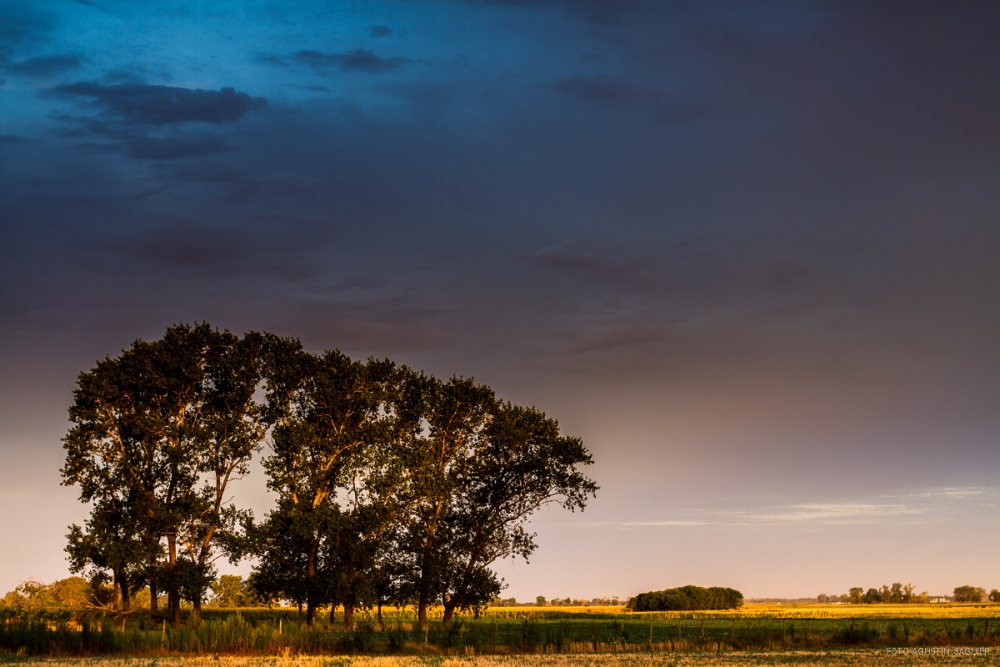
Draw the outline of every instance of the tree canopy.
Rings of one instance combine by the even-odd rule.
[[[682,587],[649,592],[640,594],[629,600],[627,607],[634,611],[714,610],[735,609],[743,605],[743,596],[741,592],[734,589],[722,587],[714,587],[706,588],[690,585]]]
[[[461,377],[443,381],[385,359],[354,360],[336,349],[317,354],[305,351],[298,340],[251,332],[242,337],[201,324],[171,326],[159,341],[138,341],[116,358],[107,357],[79,376],[70,415],[73,425],[65,439],[64,484],[80,486],[80,499],[92,506],[85,526],[70,526],[68,551],[73,570],[115,585],[123,610],[136,590],[149,585],[151,613],[158,614],[158,592],[168,594],[168,617],[177,624],[181,599],[191,600],[197,612],[213,577],[215,558],[255,556],[257,566],[249,581],[255,595],[305,604],[310,625],[320,607],[343,605],[348,626],[355,608],[415,602],[423,625],[429,603],[442,603],[448,623],[456,609],[480,609],[504,587],[489,566],[499,558],[528,557],[537,546],[525,523],[542,506],[555,503],[571,511],[582,510],[598,488],[580,469],[593,461],[580,439],[561,435],[557,422],[539,411],[499,399],[489,387]],[[269,489],[277,495],[274,507],[259,521],[232,502],[232,483],[249,473],[249,462],[266,441],[270,452],[262,459]],[[230,580],[215,593],[230,601]]]

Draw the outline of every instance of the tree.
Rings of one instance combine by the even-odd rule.
[[[384,386],[394,378],[395,365],[387,361],[354,362],[336,349],[317,356],[304,352],[297,340],[269,338],[266,385],[268,422],[272,425],[272,454],[264,462],[269,488],[279,494],[277,505],[259,525],[248,524],[249,549],[259,557],[257,588],[261,594],[305,603],[307,624],[314,625],[318,607],[345,596],[354,605],[355,601],[345,569],[352,567],[358,545],[354,539],[361,524],[361,517],[347,515],[335,501],[363,457],[391,434],[395,411],[385,395]]]
[[[195,326],[179,325],[169,328],[161,339],[151,342],[137,340],[117,358],[106,357],[93,369],[80,375],[70,416],[73,426],[63,441],[67,454],[62,472],[65,485],[79,484],[82,502],[94,503],[87,531],[72,527],[70,548],[74,566],[115,567],[119,554],[127,553],[150,587],[152,612],[157,613],[158,590],[167,591],[170,617],[175,626],[180,620],[181,597],[194,601],[196,614],[212,576],[212,562],[228,531],[234,527],[238,513],[229,503],[230,484],[246,473],[251,456],[258,450],[265,429],[253,396],[260,379],[260,335],[249,333],[242,339],[202,324]],[[112,532],[105,529],[115,511],[128,518]],[[118,580],[134,580],[135,572],[116,572]]]
[[[1000,603],[1000,590],[996,589],[992,589],[989,594],[989,602]]]
[[[48,584],[32,580],[24,581],[0,599],[0,608],[16,612],[63,611],[85,612],[90,609],[103,607],[110,599],[111,588],[101,586],[96,589],[92,583],[80,577],[71,577]]]
[[[257,600],[251,589],[241,576],[235,575],[223,575],[211,583],[211,587],[213,594],[213,604],[222,607],[246,607],[255,605]]]
[[[112,497],[103,499],[96,504],[83,528],[75,524],[71,525],[66,550],[70,564],[70,571],[75,574],[85,573],[96,590],[110,579],[116,592],[117,603],[121,611],[129,612],[132,596],[144,582],[145,575],[144,566],[157,556],[155,546],[148,540],[142,539],[141,517],[136,517],[132,504]]]
[[[863,602],[864,592],[863,588],[859,587],[854,587],[849,590],[850,603],[855,604],[859,604]]]
[[[469,456],[487,421],[489,408],[495,400],[492,390],[466,379],[454,378],[446,383],[424,377],[420,410],[427,424],[426,432],[414,441],[412,449],[405,454],[411,463],[414,477],[414,499],[401,533],[400,556],[402,567],[402,595],[416,601],[420,628],[427,628],[427,608],[433,599],[443,596],[447,569],[453,562],[447,556],[454,551],[451,544],[457,524],[449,519],[461,477],[461,464]],[[487,600],[499,594],[499,586],[488,585],[488,578],[478,573],[485,581],[479,582],[491,590]]]
[[[956,587],[954,590],[954,602],[981,602],[985,594],[984,589],[968,585]]]
[[[442,581],[444,614],[443,623],[449,623],[456,609],[479,609],[498,591],[499,582],[487,567],[498,559],[520,557],[527,559],[536,547],[534,536],[524,528],[529,517],[542,506],[555,503],[571,511],[584,509],[588,499],[596,493],[597,485],[579,470],[593,461],[580,439],[561,435],[557,422],[537,410],[497,401],[492,403],[481,437],[474,440],[475,447],[458,467],[460,481],[448,520],[453,538],[445,555],[448,562]]]

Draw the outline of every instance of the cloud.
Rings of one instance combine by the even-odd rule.
[[[597,522],[586,525],[632,527],[770,527],[788,525],[842,525],[873,524],[882,521],[898,522],[901,517],[920,516],[922,521],[947,520],[953,509],[968,511],[969,502],[986,500],[996,495],[996,490],[977,487],[943,487],[910,493],[884,496],[877,499],[863,501],[803,503],[780,506],[767,506],[752,510],[708,510],[696,509],[683,512],[696,518]]]
[[[380,289],[370,286],[362,289],[363,293],[357,300],[307,299],[290,299],[274,305],[270,312],[273,322],[265,322],[265,328],[272,331],[294,331],[307,345],[329,349],[334,347],[347,351],[363,351],[368,354],[384,354],[442,349],[452,342],[453,328],[447,321],[448,311],[425,304],[414,303],[412,299],[389,295],[379,296]]]
[[[4,134],[0,134],[0,144],[5,144],[9,145],[16,144],[26,144],[35,143],[36,140],[31,139],[15,135]]]
[[[211,137],[194,139],[184,138],[167,138],[139,137],[125,141],[126,152],[131,156],[138,159],[165,160],[205,156],[230,150],[229,144],[221,139]]]
[[[29,4],[11,2],[0,3],[0,56],[10,52],[19,46],[29,43],[36,43],[45,41],[49,32],[56,24],[55,18],[52,14],[41,12]]]
[[[879,518],[910,514],[922,514],[925,510],[903,504],[880,504],[848,502],[846,503],[817,503],[792,505],[774,512],[748,513],[743,516],[747,522],[760,523],[813,522],[819,521],[839,523],[848,522],[866,522]]]
[[[393,34],[393,30],[387,26],[383,25],[371,25],[366,27],[366,30],[371,37],[379,38],[388,36]]]
[[[705,102],[691,102],[675,101],[667,104],[658,104],[652,109],[651,116],[654,123],[667,126],[710,118],[718,114],[724,105]]]
[[[58,55],[25,59],[18,62],[7,65],[5,70],[11,74],[30,77],[48,77],[69,70],[79,68],[84,60],[82,56],[73,54]]]
[[[119,251],[158,263],[186,267],[209,266],[227,262],[243,255],[246,249],[246,245],[243,239],[235,230],[185,222],[172,222],[157,228],[143,235],[133,237],[119,244]]]
[[[770,265],[767,269],[767,276],[770,283],[773,287],[780,288],[786,288],[800,282],[813,273],[811,268],[801,263],[794,260],[785,260]]]
[[[254,56],[254,61],[264,64],[283,67],[288,67],[290,66],[288,62],[279,56],[273,54],[259,53]]]
[[[91,98],[110,113],[129,123],[138,125],[159,126],[191,122],[218,124],[233,122],[243,117],[246,113],[263,108],[267,102],[264,98],[251,96],[228,87],[215,91],[174,87],[158,85],[132,84],[105,86],[91,82],[81,82],[57,87],[55,91],[64,94]]]
[[[628,106],[638,98],[638,91],[635,86],[626,81],[602,76],[591,76],[589,77],[571,77],[560,80],[552,84],[553,90],[572,98],[579,100],[606,106],[621,107]]]
[[[317,70],[323,70],[335,68],[344,71],[356,71],[375,74],[398,69],[414,61],[401,57],[383,58],[365,49],[357,49],[346,53],[328,53],[312,50],[299,50],[291,57],[294,61]]]
[[[584,274],[594,278],[609,280],[631,279],[647,275],[652,267],[649,259],[641,256],[629,255],[603,248],[561,243],[550,246],[524,257],[528,260],[552,269]]]

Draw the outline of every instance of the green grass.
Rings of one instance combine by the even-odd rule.
[[[924,654],[896,655],[873,649],[848,649],[831,651],[790,651],[763,653],[735,651],[726,653],[698,652],[674,654],[641,653],[584,655],[533,655],[465,657],[425,656],[357,657],[223,657],[219,660],[212,657],[101,658],[94,659],[64,658],[0,658],[0,664],[41,665],[48,667],[347,667],[706,667],[761,667],[775,665],[786,665],[800,667],[921,667],[931,665],[996,665],[995,651],[988,654],[955,652],[930,655]]]
[[[625,654],[694,652],[815,650],[851,647],[994,647],[1000,643],[1000,618],[995,607],[951,607],[923,605],[924,616],[885,614],[886,610],[865,606],[837,612],[763,609],[729,612],[648,613],[634,614],[605,610],[591,612],[553,608],[495,609],[476,618],[461,615],[451,627],[443,627],[437,615],[426,632],[418,629],[413,610],[390,610],[383,615],[384,627],[377,625],[374,613],[358,612],[354,631],[344,631],[340,615],[331,621],[326,613],[312,630],[299,623],[295,609],[205,610],[201,623],[187,621],[176,629],[141,612],[128,618],[92,617],[79,624],[66,615],[7,616],[0,619],[0,651],[8,654],[82,656],[119,655],[159,656],[178,655],[233,655],[254,656],[303,654],[342,655]]]

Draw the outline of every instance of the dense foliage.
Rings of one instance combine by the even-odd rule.
[[[579,439],[560,435],[558,424],[537,410],[502,401],[490,388],[461,377],[443,381],[386,360],[355,361],[336,349],[316,355],[304,350],[298,340],[251,332],[240,337],[202,325],[171,327],[159,341],[141,341],[79,376],[65,448],[64,484],[77,485],[92,511],[84,526],[71,525],[67,550],[73,571],[87,575],[96,586],[110,584],[123,612],[139,590],[149,590],[149,613],[159,617],[159,595],[166,594],[169,621],[178,626],[182,599],[192,602],[196,618],[214,578],[213,561],[225,554],[233,561],[250,555],[258,561],[247,596],[304,604],[308,625],[314,625],[320,606],[343,607],[348,628],[354,610],[412,603],[418,606],[420,626],[426,627],[428,605],[441,604],[446,625],[458,609],[481,609],[503,589],[489,565],[498,559],[530,555],[537,545],[524,525],[532,513],[550,502],[581,511],[598,487],[579,470],[593,461]],[[266,442],[271,450],[262,462],[277,504],[260,522],[233,502],[232,484],[249,473],[249,462]],[[231,581],[218,581],[216,595],[238,600]]]
[[[741,592],[731,588],[717,587],[706,588],[690,585],[682,587],[644,593],[640,594],[629,600],[627,607],[634,611],[680,611],[736,609],[743,605],[743,596]]]

